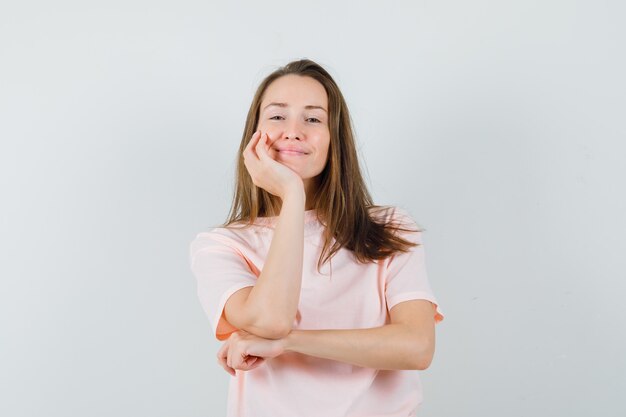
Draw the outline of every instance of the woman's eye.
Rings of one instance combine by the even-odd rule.
[[[321,122],[318,118],[313,117],[305,119],[314,123],[321,123]],[[283,119],[283,116],[277,115],[270,117],[269,120],[276,120]]]

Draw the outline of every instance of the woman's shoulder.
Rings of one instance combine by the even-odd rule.
[[[250,234],[255,232],[255,228],[250,226],[229,224],[228,226],[223,225],[215,226],[204,231],[197,233],[191,244],[191,248],[198,248],[210,246],[216,246],[225,245],[236,249],[246,247],[250,239]]]

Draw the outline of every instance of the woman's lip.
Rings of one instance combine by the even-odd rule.
[[[279,153],[293,155],[306,155],[306,153],[298,151],[290,150],[279,150]]]

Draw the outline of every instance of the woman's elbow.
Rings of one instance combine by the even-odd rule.
[[[421,340],[415,341],[411,345],[409,356],[412,360],[410,362],[410,370],[425,370],[429,368],[433,360],[435,347],[434,340],[426,338],[419,339]]]
[[[284,338],[291,332],[291,328],[292,327],[275,320],[270,322],[266,323],[261,322],[255,323],[250,326],[249,332],[263,338],[270,339],[275,339],[275,340]]]
[[[414,365],[413,364],[413,369],[418,370],[425,370],[429,368],[432,362],[433,358],[432,354],[431,356],[420,356]]]

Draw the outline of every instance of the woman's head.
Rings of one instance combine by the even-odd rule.
[[[317,187],[315,179],[323,170],[326,166],[330,139],[328,108],[328,96],[323,85],[312,77],[295,74],[288,74],[278,78],[268,85],[261,97],[256,130],[269,134],[270,156],[278,162],[287,166],[300,175],[303,180],[306,191],[311,195]],[[296,153],[289,150],[302,151]]]
[[[262,80],[256,91],[249,109],[238,153],[235,192],[230,213],[225,226],[238,222],[253,223],[256,217],[274,216],[279,214],[281,203],[280,198],[255,185],[244,163],[242,154],[257,128],[269,133],[272,149],[270,155],[300,174],[307,190],[307,205],[315,208],[319,219],[326,225],[325,240],[319,265],[329,258],[343,246],[353,251],[359,261],[365,261],[383,258],[405,246],[402,239],[397,240],[388,229],[372,220],[370,209],[375,207],[362,176],[358,160],[351,120],[346,102],[337,84],[328,72],[318,64],[308,59],[302,59],[288,63],[274,71]],[[279,149],[289,146],[298,147],[311,153],[303,156],[280,154]],[[335,243],[329,247],[334,237]]]
[[[253,219],[258,216],[277,215],[281,200],[253,184],[241,156],[253,133],[258,129],[266,129],[277,148],[288,144],[297,145],[315,152],[312,157],[280,156],[280,152],[274,153],[275,159],[298,172],[307,186],[307,196],[312,196],[312,206],[322,212],[331,207],[345,214],[354,199],[369,203],[371,199],[365,187],[359,167],[350,116],[346,102],[338,86],[330,74],[318,64],[308,58],[288,63],[265,77],[258,86],[249,109],[238,153],[236,191],[230,218]],[[289,107],[266,106],[274,102],[285,103]],[[307,105],[319,106],[324,109],[302,108]]]

